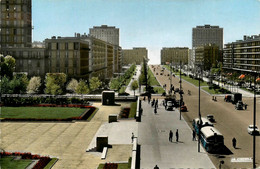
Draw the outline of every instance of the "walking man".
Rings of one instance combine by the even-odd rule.
[[[193,136],[192,139],[194,141],[196,141],[196,135],[195,130],[193,130],[192,135]]]
[[[173,133],[172,130],[170,130],[169,135],[169,141],[172,142]]]
[[[178,128],[176,131],[176,135],[175,133],[176,137],[176,142],[178,142],[179,138]]]
[[[155,169],[159,169],[159,167],[157,165],[153,168]]]
[[[232,141],[233,146],[236,150],[236,142],[237,142],[235,138],[233,138]]]
[[[154,113],[157,114],[157,108],[155,106],[154,110]]]
[[[134,138],[134,133],[132,133],[132,138],[131,136],[132,142],[133,144]]]

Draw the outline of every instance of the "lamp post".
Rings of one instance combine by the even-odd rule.
[[[199,125],[197,126],[199,126],[198,141],[198,152],[200,152],[200,138],[201,126],[202,120],[201,120],[200,105],[200,82],[201,74],[200,76],[201,72],[201,67],[202,66],[198,65],[199,71],[200,69],[199,76],[199,92],[198,107],[198,111],[199,121]]]
[[[253,123],[254,127],[253,134],[253,168],[255,169],[256,167],[256,163],[255,159],[256,155],[256,149],[255,151],[256,147],[256,136],[255,132],[257,131],[255,131],[256,125],[256,78],[257,72],[254,72],[254,103],[253,118]]]
[[[182,84],[181,75],[181,59],[180,62],[180,83],[179,81],[180,85],[180,92],[179,90],[180,98],[180,121],[181,119],[181,109],[183,97],[182,95],[182,91],[181,88],[182,90],[181,82]]]

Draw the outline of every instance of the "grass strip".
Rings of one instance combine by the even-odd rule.
[[[52,158],[52,159],[44,168],[44,169],[48,169],[52,168],[54,164],[58,161],[58,158]]]
[[[130,106],[130,112],[128,117],[130,118],[134,118],[136,114],[137,108],[137,102],[132,102]]]

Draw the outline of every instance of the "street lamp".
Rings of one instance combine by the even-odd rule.
[[[198,110],[199,122],[199,126],[198,141],[198,152],[200,152],[200,138],[201,126],[202,122],[200,110],[200,85],[201,71],[201,65],[198,65],[199,71],[200,69],[199,76],[199,93],[198,106]]]
[[[181,75],[181,59],[180,62],[180,83],[179,81],[180,85],[180,92],[179,90],[180,98],[180,121],[181,119],[181,109],[183,97],[182,95],[182,91],[181,88],[182,90],[181,82],[182,84]]]
[[[255,128],[256,130],[256,79],[257,73],[255,70],[254,75],[254,104],[253,119],[253,125],[254,127],[253,134],[254,132],[253,137],[253,168],[255,169],[256,167],[256,163],[255,159],[256,153],[255,148],[256,150],[256,136],[255,132],[256,134]]]

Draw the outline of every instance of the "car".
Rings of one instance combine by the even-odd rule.
[[[242,101],[238,101],[235,106],[235,109],[239,110],[243,110],[243,102]]]
[[[210,114],[208,116],[207,114],[207,119],[211,122],[215,122],[214,116]]]
[[[255,126],[255,134],[254,131],[254,125],[249,125],[247,129],[247,130],[250,135],[255,135],[253,134],[258,135],[259,135],[259,130],[257,126]]]
[[[187,108],[184,104],[182,107],[181,105],[181,111],[183,112],[187,112]]]
[[[160,73],[160,75],[163,75],[163,73]]]
[[[166,106],[166,110],[173,110],[174,105],[172,101],[167,101]]]

